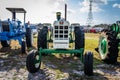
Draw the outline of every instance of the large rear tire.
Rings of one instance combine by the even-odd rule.
[[[85,75],[92,76],[93,74],[93,54],[91,52],[87,52],[86,54],[85,52],[84,59],[84,71]]]
[[[76,27],[74,28],[75,38],[75,49],[79,49],[78,50],[81,48],[84,48],[84,29],[83,31],[80,27]],[[75,56],[80,57],[80,53],[76,53]]]
[[[45,49],[47,49],[47,38],[48,28],[47,27],[43,27],[38,33],[38,38],[37,42],[38,52],[40,48]],[[43,53],[41,54],[45,56],[46,54],[47,53]]]
[[[30,50],[28,57],[27,55],[26,64],[27,69],[30,73],[34,73],[37,72],[40,68],[41,64],[41,60],[39,55],[37,51],[38,50],[32,50],[31,52]]]
[[[26,43],[28,48],[33,46],[33,33],[31,28],[26,28]]]
[[[119,51],[118,48],[118,42],[116,38],[116,33],[114,31],[110,30],[103,30],[101,34],[99,39],[99,43],[98,50],[101,58],[105,63],[110,64],[115,64],[117,62],[118,52]]]

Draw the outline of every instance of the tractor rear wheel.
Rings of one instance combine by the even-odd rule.
[[[26,53],[26,48],[25,41],[22,41],[21,49],[22,53]]]
[[[10,45],[10,41],[1,41],[2,48],[3,47],[9,47]]]
[[[41,60],[39,55],[37,51],[38,50],[32,50],[31,52],[30,50],[28,57],[27,55],[26,64],[27,69],[30,73],[34,73],[37,72],[40,68],[41,64]]]
[[[117,62],[118,52],[119,51],[118,48],[118,42],[116,38],[116,33],[115,32],[111,30],[106,30],[108,31],[103,30],[101,34],[99,39],[99,43],[98,50],[101,58],[105,63],[110,64],[115,64]]]
[[[84,48],[84,32],[80,27],[76,27],[74,28],[75,38],[75,49],[79,49],[78,50],[81,48]],[[75,56],[80,57],[80,54],[78,53],[76,54],[75,55]]]
[[[48,28],[47,27],[43,27],[38,33],[38,38],[37,42],[38,52],[40,48],[45,49],[47,49],[47,38]],[[42,55],[46,56],[47,54],[46,53],[42,53]]]
[[[31,28],[26,28],[26,41],[27,47],[32,47],[33,45],[33,33]]]
[[[85,52],[84,59],[84,71],[85,75],[92,76],[93,74],[93,54],[91,52],[87,52],[86,54]]]

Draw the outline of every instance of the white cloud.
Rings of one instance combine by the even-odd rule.
[[[112,5],[114,6],[112,7],[115,7],[120,8],[120,4],[116,3]]]
[[[11,18],[11,13],[4,8],[9,7],[16,7],[25,8],[25,9],[27,12],[26,22],[29,21],[33,23],[37,23],[42,22],[40,23],[45,22],[49,22],[54,23],[52,22],[56,19],[56,15],[55,12],[60,11],[62,11],[63,13],[64,8],[64,4],[67,3],[68,0],[23,0],[25,1],[18,0],[12,1],[14,0],[0,0],[1,1],[0,4],[0,19],[3,20],[8,19],[6,18]],[[23,20],[23,16],[19,15],[18,18],[18,19]],[[69,11],[72,12],[72,10]]]
[[[76,11],[72,9],[68,8],[67,12],[69,13],[67,14],[71,14],[76,13]]]
[[[92,9],[93,12],[97,12],[104,11],[98,6],[101,4],[107,4],[107,0],[93,0],[92,6],[93,4]],[[82,12],[88,12],[89,10],[89,4],[90,4],[89,0],[84,0],[84,1],[79,3],[81,7],[80,10]]]
[[[108,0],[93,0],[94,3],[101,4],[108,4]]]

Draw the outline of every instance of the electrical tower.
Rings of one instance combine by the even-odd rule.
[[[89,0],[89,10],[88,14],[87,23],[86,22],[87,26],[91,27],[93,20],[92,10],[92,6],[93,0]]]

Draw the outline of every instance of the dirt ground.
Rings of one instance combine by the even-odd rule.
[[[27,71],[26,66],[26,59],[28,52],[32,49],[28,49],[26,52],[27,54],[21,54],[20,46],[17,41],[12,41],[11,43],[11,47],[3,48],[2,48],[0,44],[0,80],[120,80],[120,62],[118,59],[118,63],[117,63],[114,65],[109,65],[102,62],[99,58],[99,57],[98,53],[92,50],[95,56],[94,57],[94,75],[92,76],[88,76],[84,75],[83,66],[83,65],[79,59],[71,55],[61,55],[57,54],[49,55],[45,57],[42,57],[42,65],[40,70],[36,73],[32,74]],[[91,47],[87,47],[90,45],[94,45],[93,43],[89,42],[88,41],[95,37],[94,34],[88,34],[86,35],[86,39],[88,38],[89,39],[87,42],[87,44],[89,44],[86,48],[86,50],[89,49],[91,49]],[[35,38],[34,46],[36,46],[36,40]],[[98,44],[96,43],[95,43],[96,46]],[[92,35],[93,37],[90,36]],[[96,38],[98,41],[97,37]]]

